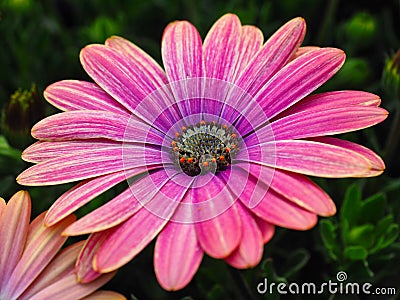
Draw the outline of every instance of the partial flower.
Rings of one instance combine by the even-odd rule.
[[[214,258],[220,258],[236,268],[248,268],[257,265],[262,258],[263,246],[273,236],[275,225],[297,230],[307,230],[317,223],[317,215],[328,216],[335,214],[335,206],[330,197],[305,175],[333,178],[377,176],[384,171],[384,163],[374,152],[360,145],[329,136],[369,127],[387,118],[387,112],[379,107],[380,99],[375,94],[359,91],[337,91],[310,95],[340,69],[345,59],[344,51],[334,48],[300,47],[305,34],[305,20],[297,17],[284,25],[264,43],[262,32],[254,26],[242,25],[236,15],[226,14],[214,24],[203,42],[196,28],[188,21],[177,21],[168,25],[163,34],[161,50],[164,69],[136,45],[120,37],[110,37],[104,45],[89,45],[80,52],[81,64],[94,82],[67,80],[54,83],[45,90],[45,99],[64,112],[46,118],[33,127],[32,133],[39,141],[24,151],[23,159],[36,164],[19,175],[18,182],[25,185],[50,185],[81,181],[57,200],[46,215],[45,221],[49,226],[58,222],[100,194],[127,179],[129,186],[123,192],[107,203],[66,228],[64,234],[70,235],[91,234],[78,260],[78,278],[85,283],[97,277],[90,270],[91,266],[98,272],[110,272],[130,261],[155,238],[154,266],[158,282],[167,290],[181,289],[190,282],[197,270],[205,253]]]
[[[93,282],[84,284],[77,282],[75,274],[75,262],[84,242],[78,242],[60,251],[67,237],[61,235],[65,228],[75,221],[75,217],[70,215],[51,227],[45,227],[43,221],[46,213],[41,214],[30,223],[31,201],[27,191],[19,191],[7,203],[0,197],[0,300],[20,300],[27,299],[31,300],[66,299],[105,299],[101,297],[105,291],[94,292],[112,278],[115,272],[98,276]],[[122,300],[127,298],[114,292],[108,299]],[[91,298],[83,298],[89,294]]]

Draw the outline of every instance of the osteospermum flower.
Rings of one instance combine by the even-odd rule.
[[[335,206],[330,197],[305,175],[333,178],[377,176],[385,169],[382,160],[370,150],[351,142],[327,136],[361,129],[383,121],[388,112],[378,107],[380,100],[378,96],[363,91],[338,91],[309,95],[339,70],[345,59],[344,51],[334,48],[300,47],[305,34],[305,21],[301,18],[295,18],[284,25],[263,44],[263,33],[254,26],[242,26],[236,15],[226,14],[215,23],[203,42],[196,28],[187,21],[176,21],[167,26],[163,35],[161,51],[164,69],[134,44],[120,37],[110,37],[104,45],[89,45],[80,52],[81,64],[94,82],[67,80],[54,83],[45,90],[46,99],[64,112],[48,117],[34,126],[32,133],[39,141],[24,151],[23,159],[37,164],[22,172],[17,181],[25,185],[50,185],[83,180],[59,198],[46,215],[46,223],[51,226],[108,189],[128,178],[129,187],[109,202],[69,226],[64,232],[68,235],[91,234],[78,260],[78,277],[85,282],[96,277],[86,270],[92,266],[99,272],[110,272],[127,263],[158,235],[155,245],[154,266],[159,283],[166,289],[175,290],[184,287],[194,276],[205,253],[214,258],[221,258],[236,268],[247,268],[257,265],[262,257],[263,245],[272,237],[275,225],[298,230],[309,229],[317,223],[317,215],[329,216],[335,213]]]
[[[27,299],[31,300],[66,299],[106,299],[124,300],[125,297],[117,293],[109,291],[95,291],[113,277],[114,273],[102,275],[90,283],[84,284],[78,283],[74,274],[75,262],[84,242],[79,242],[59,251],[67,238],[60,233],[76,219],[72,214],[50,228],[43,225],[45,213],[40,214],[30,225],[31,200],[28,193],[24,191],[19,191],[7,203],[0,197],[0,300],[20,300]]]

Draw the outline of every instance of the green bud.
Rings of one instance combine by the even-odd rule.
[[[372,15],[365,12],[361,12],[356,14],[349,20],[343,24],[339,33],[342,37],[344,43],[348,44],[351,50],[364,49],[370,46],[374,43],[378,31],[376,18]]]
[[[385,67],[383,73],[382,80],[384,89],[390,94],[398,98],[400,98],[400,48],[391,58],[387,58],[386,60]]]
[[[4,1],[3,5],[11,10],[18,12],[22,12],[29,11],[33,5],[33,0],[4,0]]]
[[[31,127],[39,120],[43,118],[45,109],[44,104],[39,95],[36,85],[32,84],[31,90],[25,90],[19,89],[13,94],[11,96],[9,101],[3,109],[3,118],[2,127],[4,134],[12,146],[18,147],[22,147],[31,142],[30,131]]]

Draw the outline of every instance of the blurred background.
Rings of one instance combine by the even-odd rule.
[[[226,12],[233,12],[239,16],[243,24],[252,24],[261,28],[266,38],[287,21],[296,16],[305,17],[307,24],[307,34],[303,45],[333,46],[343,49],[348,56],[345,65],[320,91],[350,89],[363,90],[378,94],[382,100],[381,106],[390,112],[388,119],[378,126],[342,136],[347,139],[371,148],[384,158],[387,169],[381,177],[365,179],[313,179],[331,195],[338,207],[337,215],[330,218],[322,218],[316,227],[304,233],[278,228],[275,237],[266,245],[262,263],[253,269],[242,271],[232,270],[222,261],[205,257],[198,273],[185,289],[173,293],[164,291],[155,280],[152,257],[154,244],[150,245],[130,263],[123,267],[116,276],[106,287],[120,292],[130,299],[279,299],[279,295],[261,295],[257,293],[257,284],[267,277],[269,282],[307,282],[320,283],[336,279],[337,272],[346,271],[350,282],[369,282],[376,287],[397,287],[397,295],[380,295],[379,299],[399,299],[400,287],[400,245],[399,234],[400,212],[400,111],[400,11],[400,0],[394,0],[307,0],[300,1],[288,0],[205,0],[193,1],[151,0],[145,1],[101,0],[0,0],[0,97],[1,117],[0,148],[0,195],[7,200],[20,188],[29,189],[33,202],[33,217],[50,207],[54,200],[73,185],[64,185],[53,187],[21,187],[15,181],[16,176],[29,165],[20,159],[21,151],[34,141],[30,136],[31,126],[45,116],[56,113],[56,109],[47,104],[42,95],[46,86],[61,79],[90,79],[79,64],[79,50],[87,44],[102,43],[111,35],[120,35],[134,42],[160,62],[160,43],[163,29],[169,22],[179,19],[186,19],[193,23],[204,37],[213,23]],[[78,212],[78,217],[92,210],[116,195],[120,187],[97,198]],[[337,295],[329,299],[378,299],[374,296]],[[290,299],[328,299],[324,296],[302,295]]]

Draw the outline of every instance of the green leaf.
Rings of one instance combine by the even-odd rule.
[[[360,246],[347,246],[344,251],[344,255],[346,258],[354,261],[359,260],[364,260],[367,258],[368,254],[367,250],[364,247]]]
[[[360,212],[361,218],[360,222],[365,223],[370,223],[374,224],[380,220],[383,216],[385,212],[386,204],[386,198],[384,194],[382,193],[378,193],[366,199],[362,202],[362,204]]]
[[[341,209],[340,214],[341,222],[345,222],[344,221],[348,222],[348,224],[350,228],[354,226],[358,222],[358,218],[361,207],[361,200],[362,196],[360,188],[357,185],[353,184],[346,191],[343,203]]]
[[[374,233],[376,227],[371,224],[366,224],[358,226],[357,226],[351,229],[345,237],[344,236],[344,241],[346,245],[359,245],[368,248],[372,247],[375,241],[375,237]]]
[[[321,236],[323,242],[325,247],[329,249],[332,249],[337,242],[337,233],[336,235],[337,228],[332,221],[324,219],[320,221],[319,225]]]

